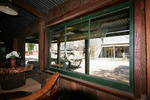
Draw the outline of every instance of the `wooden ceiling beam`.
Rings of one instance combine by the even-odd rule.
[[[46,17],[46,14],[43,13],[38,10],[32,6],[28,4],[22,0],[13,0],[13,3],[24,9],[29,12],[38,17],[42,19]]]

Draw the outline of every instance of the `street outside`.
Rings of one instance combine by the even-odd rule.
[[[115,59],[102,58],[101,58],[94,60],[90,60],[90,67],[89,71],[90,70],[89,74],[95,76],[101,77],[102,78],[109,79],[125,83],[129,84],[129,61],[127,60],[123,60],[120,58],[121,59],[115,58],[117,59],[113,58]],[[83,73],[85,73],[85,61],[83,60],[80,66],[80,67],[77,68],[72,71]]]

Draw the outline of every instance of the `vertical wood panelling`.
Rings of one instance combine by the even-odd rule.
[[[59,86],[62,87],[65,83],[65,81],[61,78],[59,78]]]
[[[53,19],[54,17],[54,11],[55,10],[51,9],[49,10],[49,14],[47,18],[48,20],[48,18]]]
[[[71,86],[72,88],[71,84],[72,83],[67,80],[63,80],[63,84],[62,82],[63,86],[63,88],[69,90],[71,90]]]
[[[54,7],[54,16],[57,17],[58,17],[58,7]]]
[[[113,96],[113,100],[126,100],[115,96]]]
[[[58,85],[58,87],[63,88],[69,90],[74,90],[83,91],[84,93],[88,93],[93,95],[99,98],[97,99],[100,100],[135,100],[137,99],[131,96],[126,95],[128,94],[124,94],[120,93],[122,91],[118,92],[119,93],[110,90],[104,89],[105,90],[99,89],[103,87],[101,87],[95,86],[93,83],[93,86],[87,83],[88,82],[84,83],[84,81],[82,84],[82,81],[71,79],[69,77],[63,76],[60,75],[60,76],[57,82],[59,82]],[[47,71],[45,72],[53,74],[51,72]],[[87,84],[89,85],[84,85]],[[98,88],[95,88],[96,87]]]
[[[100,100],[126,100],[112,95],[110,95],[101,91],[97,91],[97,95],[99,99]]]
[[[109,94],[104,93],[105,97],[105,100],[113,100],[113,96]]]
[[[90,95],[93,99],[100,100],[97,96],[97,90],[93,89],[94,88],[84,87],[84,92]]]
[[[71,83],[72,88],[71,86],[72,90],[76,90],[76,83],[75,82],[71,82]]]
[[[68,1],[64,4],[65,10],[63,12],[65,13],[71,10],[72,10],[72,4],[71,6],[72,2],[71,0],[66,0]],[[61,11],[61,13],[62,13],[62,12]]]
[[[97,95],[99,99],[100,97],[100,100],[106,100],[105,97],[104,92],[98,91],[97,90]]]
[[[81,0],[72,0],[72,3],[73,9],[79,7],[81,4]]]
[[[134,87],[135,87],[134,89],[135,97],[140,98],[141,98],[141,95],[142,87],[144,87],[145,88],[143,83],[143,86],[142,85],[143,82],[141,81],[145,81],[144,76],[145,76],[143,72],[141,71],[144,71],[146,66],[146,57],[145,42],[145,24],[142,23],[145,23],[144,18],[144,13],[143,15],[144,8],[143,3],[144,5],[144,0],[135,0],[134,3],[134,17],[135,15],[134,24]],[[143,74],[142,76],[140,75]]]
[[[146,6],[146,27],[147,41],[147,95],[150,99],[150,7],[149,3],[150,5],[150,0],[146,0],[146,4],[145,2]]]
[[[95,96],[99,99],[97,100],[126,100],[119,97],[114,96],[110,94],[108,94],[104,92],[93,89],[79,84],[74,82],[74,83],[70,81],[67,81],[61,78],[60,80],[59,78],[59,83],[60,81],[59,86],[68,90],[79,90],[84,92],[87,93],[92,94],[90,95]],[[75,86],[70,86],[70,85],[74,85]]]
[[[78,84],[76,84],[76,90],[83,90],[82,87],[83,89],[82,85]]]
[[[91,0],[84,0],[84,3],[86,3],[90,1]]]

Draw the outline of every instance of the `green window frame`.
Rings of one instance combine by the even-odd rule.
[[[50,30],[49,34],[50,38],[49,43],[50,43],[49,48],[50,46],[49,51],[50,49],[49,54],[49,70],[55,72],[57,71],[58,72],[62,74],[77,78],[88,81],[103,85],[104,85],[118,89],[130,92],[133,92],[133,79],[134,75],[133,77],[134,60],[133,56],[134,52],[133,48],[134,44],[133,46],[134,40],[134,34],[133,29],[134,31],[133,27],[134,24],[133,19],[134,21],[133,7],[133,0],[126,2],[122,4],[120,4],[116,6],[106,9],[90,15],[86,16],[82,18],[77,19],[70,22],[69,22],[59,25],[51,27]],[[129,71],[130,75],[129,73],[129,85],[127,84],[120,83],[115,81],[104,79],[92,76],[87,75],[89,74],[89,70],[87,71],[88,73],[86,74],[79,73],[75,72],[69,71],[66,70],[66,66],[64,69],[64,70],[59,69],[51,67],[51,58],[50,60],[51,54],[51,49],[50,51],[51,45],[51,33],[54,29],[55,30],[62,28],[65,28],[65,46],[66,44],[66,30],[67,26],[80,22],[89,20],[88,21],[88,41],[90,38],[89,39],[90,35],[90,19],[101,15],[107,14],[111,12],[118,11],[120,9],[127,8],[128,6],[130,11],[129,15],[130,21],[129,25],[130,35],[130,59],[129,63],[130,61]],[[89,45],[88,48],[89,50]],[[89,58],[89,54],[88,57]],[[88,60],[89,63],[89,59]]]

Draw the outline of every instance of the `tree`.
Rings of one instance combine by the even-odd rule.
[[[32,50],[34,49],[35,44],[33,43],[27,43],[28,50],[29,54],[32,54]]]

